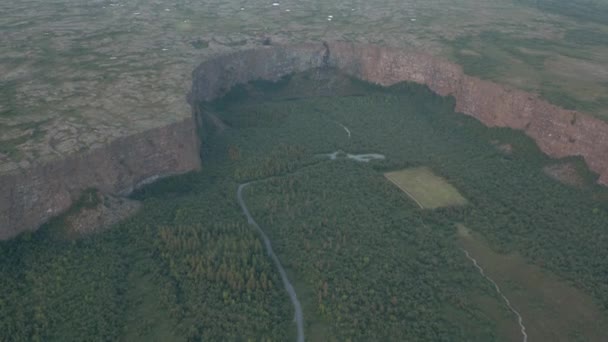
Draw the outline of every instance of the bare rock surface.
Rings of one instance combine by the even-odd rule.
[[[258,0],[243,2],[218,0],[167,2],[100,0],[86,2],[70,0],[47,1],[30,0],[0,2],[0,197],[0,238],[8,238],[22,231],[35,229],[49,218],[66,210],[82,190],[94,186],[109,194],[126,193],[136,185],[161,176],[185,172],[201,167],[192,111],[186,99],[194,80],[196,97],[218,96],[220,88],[202,90],[211,79],[226,86],[255,78],[275,79],[285,73],[299,71],[330,62],[368,80],[384,84],[407,80],[423,83],[442,95],[454,95],[459,111],[474,116],[489,126],[506,126],[524,130],[545,152],[554,157],[581,155],[604,184],[608,182],[606,159],[606,124],[597,117],[608,117],[608,107],[603,105],[608,89],[603,66],[608,62],[608,45],[588,42],[589,31],[598,42],[608,36],[608,26],[597,23],[585,23],[511,2],[460,0],[448,2],[387,0],[382,2],[358,1],[286,1],[277,6]],[[479,75],[494,82],[465,75],[456,62],[467,62],[469,66],[489,60],[501,67]],[[567,97],[594,116],[558,108],[539,97],[538,93]],[[231,57],[232,68],[240,73],[210,71],[225,64],[214,57],[260,47],[264,52],[246,52],[248,57]],[[324,41],[341,41],[347,43],[332,44],[329,60],[325,55]],[[289,50],[276,46],[297,44]],[[199,77],[204,68],[207,81]],[[573,66],[575,73],[563,71]],[[548,44],[530,44],[540,40]]]
[[[200,168],[199,143],[192,117],[178,122],[114,140],[98,148],[69,155],[61,159],[55,159],[44,164],[0,176],[0,222],[0,239],[7,239],[27,230],[33,230],[52,217],[64,212],[77,200],[85,189],[94,188],[105,194],[127,194],[139,185],[144,184],[159,177],[187,172]]]
[[[407,80],[423,84],[442,96],[453,96],[456,101],[456,111],[473,116],[489,127],[508,127],[521,130],[534,139],[542,151],[552,157],[582,156],[590,169],[600,175],[599,182],[608,185],[608,123],[586,114],[560,108],[547,102],[536,95],[466,75],[460,66],[440,58],[414,51],[373,45],[333,42],[328,44],[309,44],[292,46],[265,48],[233,54],[201,64],[194,72],[193,99],[203,101],[218,97],[235,84],[257,79],[277,79],[283,75],[313,67],[327,66],[336,67],[349,74],[368,81],[386,86]]]
[[[92,234],[107,228],[114,224],[119,222],[127,218],[137,212],[142,204],[138,201],[99,193],[95,196],[98,196],[97,205],[90,207],[84,207],[77,211],[68,215],[64,219],[66,234],[68,237],[75,238]]]
[[[608,35],[608,26],[583,22],[545,12],[510,1],[489,1],[481,3],[473,0],[435,1],[388,0],[384,1],[340,1],[336,0],[282,1],[278,7],[267,1],[204,0],[200,1],[186,0],[177,2],[101,0],[89,1],[61,0],[20,0],[0,3],[0,170],[0,174],[27,168],[79,152],[98,148],[116,139],[180,121],[191,116],[184,96],[191,84],[191,71],[201,62],[223,54],[261,46],[339,41],[390,46],[423,52],[455,61],[487,62],[485,51],[492,51],[501,69],[485,75],[498,83],[519,86],[538,92],[560,92],[579,100],[608,98],[605,67],[608,61],[608,46],[602,43]],[[523,55],[546,58],[539,64],[527,65],[526,58],[508,51],[520,51]],[[588,109],[608,118],[608,108],[596,106]],[[507,37],[495,44],[485,36]],[[511,50],[496,51],[502,46]],[[539,39],[546,44],[534,44]]]
[[[226,55],[204,62],[194,70],[192,87],[188,97],[190,102],[208,101],[222,95],[234,85],[257,79],[276,80],[285,75],[318,67],[336,67],[356,77],[386,86],[403,81],[410,81],[424,84],[442,96],[455,96],[457,111],[473,116],[488,126],[509,127],[522,130],[536,141],[542,151],[553,157],[582,156],[591,169],[599,174],[601,183],[608,184],[608,123],[581,113],[561,109],[531,94],[465,75],[458,65],[430,55],[413,51],[372,45],[334,42],[318,44],[311,43],[285,46],[269,46]],[[201,114],[194,110],[194,116],[172,124],[119,138],[92,150],[74,153],[38,166],[32,166],[19,173],[10,173],[0,176],[0,184],[6,191],[0,194],[0,238],[8,238],[24,230],[32,230],[51,217],[66,210],[84,189],[95,188],[107,194],[127,194],[136,186],[163,176],[191,171],[200,168],[199,149],[200,143],[196,133]]]

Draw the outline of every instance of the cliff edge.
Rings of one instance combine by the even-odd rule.
[[[591,170],[599,174],[599,184],[608,185],[608,123],[585,114],[560,108],[547,102],[536,95],[465,75],[460,66],[431,56],[414,52],[369,45],[356,45],[345,43],[332,43],[330,47],[332,65],[356,77],[386,86],[403,81],[411,81],[426,85],[435,92],[443,96],[453,96],[456,101],[456,111],[475,117],[488,127],[507,127],[523,131],[534,140],[544,153],[555,158],[574,156],[582,156]]]
[[[21,172],[12,172],[0,176],[0,239],[8,239],[22,232],[35,230],[52,217],[64,212],[78,199],[83,191],[94,187],[103,193],[117,195],[127,194],[139,185],[153,180],[159,177],[182,173],[200,168],[199,143],[192,119],[187,119],[180,122],[114,140],[106,146],[62,159],[57,159]]]
[[[487,126],[508,127],[521,130],[534,139],[542,151],[551,157],[582,156],[590,169],[600,175],[599,183],[608,185],[608,124],[583,113],[561,109],[531,94],[465,75],[458,65],[417,52],[370,45],[362,45],[337,42],[333,43],[272,46],[239,52],[209,60],[198,66],[192,73],[192,89],[188,97],[193,109],[193,117],[167,125],[117,139],[103,147],[49,162],[23,171],[0,174],[0,239],[8,239],[24,231],[34,230],[52,217],[67,210],[85,189],[95,188],[106,194],[116,195],[127,194],[139,185],[163,176],[178,174],[201,168],[200,143],[197,131],[201,122],[197,104],[222,96],[234,85],[258,79],[277,80],[286,75],[320,67],[334,67],[361,79],[386,86],[403,81],[411,81],[426,85],[441,96],[453,96],[456,101],[456,111],[475,117]]]

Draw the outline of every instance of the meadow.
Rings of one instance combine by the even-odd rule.
[[[442,178],[436,175],[430,169],[423,167],[418,168],[407,169],[385,173],[385,177],[408,195],[422,208],[435,208],[462,205],[467,203],[457,190]]]

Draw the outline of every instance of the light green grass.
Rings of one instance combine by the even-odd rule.
[[[428,167],[420,167],[385,173],[385,177],[407,194],[410,197],[422,208],[427,208],[431,209],[450,206],[465,205],[467,202],[465,198],[461,196],[457,189],[455,188],[444,179],[436,175]]]
[[[530,340],[537,341],[605,341],[604,335],[594,328],[606,323],[600,310],[590,297],[564,280],[551,273],[545,271],[539,267],[529,263],[520,254],[500,254],[489,248],[484,239],[463,225],[457,224],[457,233],[459,245],[470,253],[484,270],[486,275],[493,279],[500,287],[503,294],[510,300],[512,305],[520,312]],[[470,300],[479,304],[483,312],[494,318],[498,325],[501,336],[508,336],[512,341],[520,338],[515,316],[504,317],[494,301],[485,299],[481,296],[475,295]]]

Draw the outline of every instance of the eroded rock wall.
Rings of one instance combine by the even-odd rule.
[[[233,86],[255,80],[266,80],[277,81],[283,76],[323,66],[328,62],[328,49],[326,44],[304,44],[291,46],[276,46],[240,52],[217,58],[203,63],[193,71],[193,87],[190,95],[191,101],[197,102],[208,101],[223,95]]]
[[[456,111],[475,117],[487,126],[508,127],[524,131],[527,135],[534,139],[542,151],[551,157],[582,156],[590,169],[600,175],[599,182],[608,186],[608,123],[585,114],[563,109],[546,102],[535,95],[465,75],[458,65],[427,55],[413,52],[369,45],[354,45],[346,43],[330,43],[330,64],[350,74],[365,80],[387,86],[402,81],[411,81],[427,85],[431,89],[442,96],[451,95],[456,99]]]
[[[585,114],[559,108],[530,93],[508,88],[498,84],[465,75],[461,67],[455,64],[432,56],[411,51],[378,46],[337,42],[333,43],[270,47],[238,53],[203,63],[194,73],[193,98],[199,101],[207,101],[222,95],[233,85],[257,79],[276,80],[287,74],[321,66],[335,67],[358,78],[386,86],[405,81],[411,81],[423,84],[442,96],[453,96],[456,101],[456,111],[475,117],[487,126],[508,127],[521,130],[534,139],[542,151],[552,157],[582,156],[591,170],[600,175],[599,182],[608,186],[608,123]]]
[[[414,52],[369,45],[355,45],[347,43],[327,43],[290,46],[272,46],[219,57],[203,63],[193,71],[193,84],[189,99],[196,109],[199,102],[212,100],[226,93],[232,86],[258,79],[277,80],[286,75],[324,66],[336,67],[353,76],[386,86],[403,81],[411,81],[423,84],[442,96],[455,96],[457,111],[473,116],[488,126],[509,127],[523,131],[535,140],[542,151],[553,157],[582,156],[590,168],[601,176],[599,182],[608,185],[608,123],[583,114],[558,108],[531,94],[465,75],[458,65],[427,55]],[[53,216],[66,210],[85,188],[96,188],[107,194],[126,194],[139,184],[151,181],[159,177],[191,171],[200,168],[199,141],[196,133],[200,115],[196,115],[191,119],[116,140],[104,147],[58,160],[17,173],[0,175],[0,239],[10,238],[25,230],[33,230]]]
[[[83,153],[77,154],[17,173],[5,174],[0,177],[0,239],[8,239],[24,231],[34,230],[52,217],[68,209],[84,189],[96,188],[106,194],[126,194],[142,183],[158,177],[182,173],[200,168],[199,143],[192,118],[173,124],[115,140],[106,146]]]

